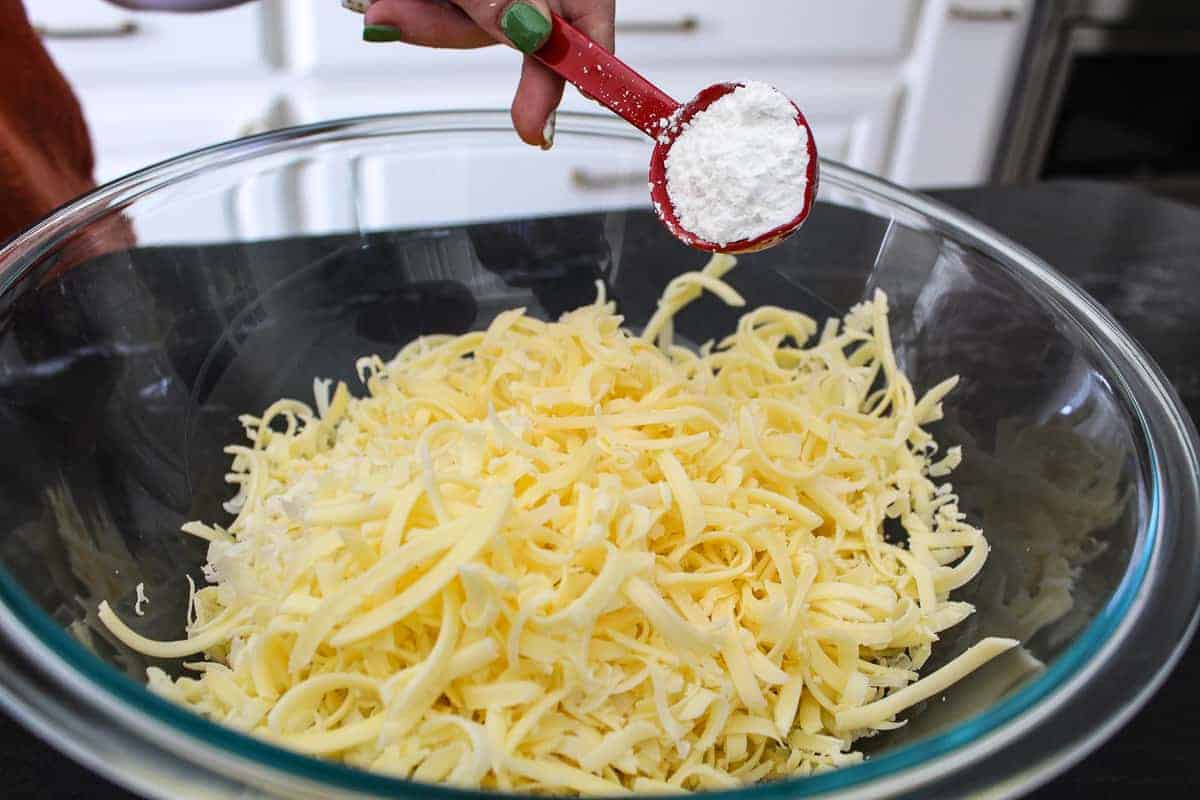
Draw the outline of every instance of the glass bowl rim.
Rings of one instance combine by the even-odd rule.
[[[960,244],[972,246],[1022,278],[1021,288],[1054,308],[1089,339],[1131,409],[1146,451],[1150,504],[1147,526],[1139,531],[1126,570],[1112,596],[1072,645],[1029,685],[950,729],[851,766],[803,777],[704,794],[726,800],[815,795],[905,779],[921,770],[924,783],[986,757],[988,752],[1074,699],[1094,667],[1129,634],[1152,560],[1168,530],[1162,502],[1168,479],[1182,472],[1182,488],[1198,493],[1197,470],[1167,470],[1141,401],[1129,382],[1134,376],[1151,395],[1163,420],[1178,436],[1165,442],[1177,451],[1173,460],[1197,464],[1195,432],[1151,358],[1096,301],[1032,254],[982,224],[938,202],[842,164],[822,159],[823,190],[842,188],[912,214]],[[102,713],[123,721],[140,737],[156,737],[184,759],[220,763],[225,774],[266,769],[280,778],[313,781],[327,788],[394,796],[414,792],[441,798],[493,798],[502,793],[453,788],[386,776],[295,752],[208,720],[161,697],[94,656],[42,611],[5,568],[0,567],[0,630],[28,657]],[[0,247],[0,300],[6,297],[54,247],[99,218],[161,188],[207,171],[286,152],[293,146],[423,133],[511,130],[507,111],[481,109],[369,115],[282,129],[207,147],[154,164],[115,180],[63,206]],[[1178,659],[1197,624],[1196,608],[1168,658],[1144,681],[1141,693],[1114,706],[1109,729],[1094,732],[1063,758],[1046,757],[1019,783],[1029,786],[1078,759],[1144,702]],[[558,132],[640,140],[642,135],[618,120],[602,114],[559,112]],[[963,755],[953,764],[937,763],[954,750]]]

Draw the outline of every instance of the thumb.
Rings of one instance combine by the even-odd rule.
[[[492,0],[454,0],[455,4],[478,25],[499,41],[506,42],[526,54],[531,54],[541,48],[550,35],[552,27],[550,11],[545,0],[514,0],[507,2]]]

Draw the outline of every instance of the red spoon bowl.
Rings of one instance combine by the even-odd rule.
[[[792,220],[753,238],[718,244],[703,239],[690,232],[680,224],[668,192],[666,168],[667,157],[671,147],[690,120],[718,100],[744,85],[739,82],[724,82],[706,87],[691,100],[680,106],[658,137],[652,153],[649,171],[650,194],[656,214],[672,234],[690,246],[704,251],[736,254],[756,252],[774,246],[793,233],[806,221],[815,199],[819,180],[819,160],[812,131],[803,113],[794,101],[789,100],[795,110],[796,124],[805,129],[807,154],[806,182],[799,212]]]
[[[641,75],[557,15],[552,15],[552,28],[549,39],[533,56],[588,96],[628,121],[655,140],[649,171],[650,194],[656,213],[671,233],[689,246],[709,252],[748,253],[772,247],[797,230],[809,216],[818,186],[819,160],[812,131],[804,115],[794,101],[789,101],[796,110],[795,123],[805,129],[808,159],[806,187],[796,216],[786,224],[775,227],[753,238],[720,244],[707,241],[682,227],[678,219],[667,188],[666,161],[671,147],[690,120],[717,100],[745,84],[735,82],[721,83],[707,87],[685,104],[680,104]]]

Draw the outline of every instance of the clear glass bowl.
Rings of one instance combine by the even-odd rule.
[[[225,444],[240,439],[237,417],[282,396],[308,396],[313,376],[352,378],[355,357],[394,350],[419,333],[468,331],[514,305],[548,317],[592,299],[594,279],[604,279],[633,328],[645,322],[668,278],[705,260],[668,236],[645,207],[649,141],[613,119],[561,114],[554,151],[541,153],[517,142],[504,112],[465,112],[368,118],[281,131],[200,151],[132,174],[63,208],[0,250],[0,434],[6,444],[0,474],[0,700],[51,743],[122,784],[152,796],[459,796],[461,792],[371,774],[288,752],[192,715],[143,689],[145,659],[120,646],[97,625],[95,605],[106,598],[148,636],[181,636],[189,573],[198,578],[205,548],[177,531],[182,521],[223,518]],[[1161,681],[1191,634],[1200,590],[1195,433],[1172,391],[1146,355],[1093,300],[1026,251],[946,207],[836,164],[823,164],[820,202],[802,231],[776,249],[744,258],[730,279],[750,302],[792,306],[819,318],[842,312],[876,288],[889,292],[898,357],[919,390],[954,373],[963,377],[935,434],[964,446],[965,462],[953,478],[969,514],[986,528],[993,550],[983,574],[957,595],[977,604],[980,612],[941,641],[936,660],[944,662],[982,635],[1017,636],[1025,645],[908,715],[906,727],[861,743],[871,756],[858,767],[731,792],[741,797],[942,795],[987,789],[1010,795],[1066,768],[1126,720]],[[678,333],[698,343],[728,329],[736,314],[710,297],[680,316]],[[139,581],[152,601],[144,618],[131,615]]]

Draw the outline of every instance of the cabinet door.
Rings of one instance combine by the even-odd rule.
[[[934,0],[926,11],[912,68],[912,97],[897,138],[895,162],[891,178],[906,185],[943,187],[979,183],[988,179],[1000,129],[1016,71],[1032,5],[1029,0]]]
[[[302,188],[299,179],[302,173],[302,164],[295,163],[261,174],[232,175],[219,170],[189,184],[189,195],[157,207],[140,207],[133,225],[139,245],[231,243],[257,241],[302,236],[310,232],[304,222]],[[237,172],[236,164],[229,171]]]
[[[103,183],[128,172],[185,152],[290,122],[281,104],[273,103],[272,81],[208,81],[175,84],[170,87],[117,83],[77,86],[76,90],[90,129],[97,157],[96,178]]]
[[[285,105],[274,101],[272,81],[212,81],[199,83],[178,83],[169,89],[120,83],[81,87],[78,92],[89,125],[97,158],[95,176],[101,184],[167,159],[243,135],[292,123]],[[285,197],[288,187],[267,185],[251,176],[234,190],[216,189],[186,204],[178,203],[160,211],[138,216],[135,226],[142,244],[236,241],[299,233],[294,213],[279,211],[291,207],[271,197],[264,201],[265,193],[275,192]]]
[[[919,4],[914,0],[743,0],[721,6],[705,0],[623,0],[617,4],[618,54],[640,67],[656,62],[697,63],[754,58],[899,60],[908,48]],[[439,51],[431,53],[397,44],[368,44],[361,41],[361,18],[342,9],[338,3],[321,0],[297,0],[294,13],[304,13],[312,17],[307,36],[294,39],[294,60],[333,74],[347,69],[384,70],[401,66],[439,71],[466,67],[484,70],[513,62],[515,54],[496,48],[472,52]]]
[[[160,12],[131,12],[97,0],[66,2],[62,0],[25,0],[29,16],[57,64],[72,81],[117,78],[136,83],[170,82],[182,77],[238,76],[268,67],[263,31],[264,9],[258,2],[231,9],[200,14],[176,14]]]

